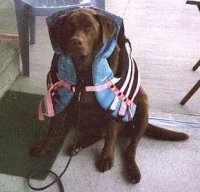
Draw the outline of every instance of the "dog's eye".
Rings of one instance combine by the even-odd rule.
[[[64,24],[62,28],[63,33],[70,34],[73,32],[74,28],[73,24],[69,23],[65,24]]]
[[[91,25],[89,25],[85,27],[85,30],[88,32],[92,32],[94,29],[95,28]]]
[[[68,26],[64,28],[64,32],[67,33],[71,33],[73,28],[71,27],[73,26]]]

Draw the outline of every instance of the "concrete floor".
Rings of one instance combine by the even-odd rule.
[[[122,1],[118,0],[113,1],[106,0],[106,10],[123,17],[127,36],[132,43],[133,51],[133,55],[141,70],[142,82],[149,95],[150,105],[150,115],[151,119],[155,119],[166,120],[167,123],[173,122],[180,123],[179,129],[183,125],[189,133],[196,135],[196,139],[191,140],[184,148],[190,147],[196,151],[192,152],[181,150],[181,154],[188,153],[186,158],[191,158],[189,162],[182,161],[185,157],[180,156],[180,153],[176,154],[176,149],[171,154],[170,163],[166,162],[165,156],[159,149],[151,149],[149,152],[148,146],[154,146],[154,142],[158,144],[157,142],[144,139],[141,148],[145,153],[149,153],[153,150],[154,154],[161,154],[161,159],[155,163],[158,164],[157,172],[150,170],[145,158],[148,158],[149,163],[152,157],[152,165],[156,157],[152,153],[151,157],[145,157],[139,156],[138,159],[144,164],[147,163],[143,169],[144,175],[143,181],[138,185],[133,187],[121,180],[123,175],[118,162],[115,167],[113,173],[112,171],[103,175],[98,173],[92,165],[88,166],[87,162],[94,161],[94,157],[91,155],[97,154],[97,146],[86,150],[81,156],[75,158],[72,166],[64,177],[67,191],[80,191],[79,186],[76,182],[80,182],[81,177],[86,179],[82,180],[80,185],[84,191],[136,191],[141,192],[145,191],[170,192],[172,191],[183,192],[191,191],[198,192],[200,180],[198,174],[198,166],[200,157],[197,154],[198,144],[193,145],[194,141],[198,142],[199,131],[200,129],[188,130],[187,127],[192,125],[196,128],[200,128],[200,89],[184,107],[179,104],[181,99],[192,86],[196,83],[200,76],[200,68],[195,72],[191,71],[192,66],[200,59],[200,15],[196,6],[186,5],[184,0],[167,0],[163,1],[157,0],[136,0],[132,1],[126,0]],[[38,18],[37,23],[37,43],[30,46],[30,78],[20,76],[12,88],[14,90],[39,94],[44,94],[46,74],[50,66],[53,52],[50,43],[44,18]],[[0,187],[0,191],[7,192],[26,192],[30,190],[26,187],[24,179],[12,176],[0,175],[0,180],[4,182]],[[59,172],[63,169],[66,159],[61,149],[61,151],[53,167],[55,171]],[[173,144],[165,142],[158,145],[168,152],[173,149]],[[173,171],[173,166],[176,166],[176,161],[182,162],[184,166],[180,164],[180,169]],[[194,174],[196,179],[190,179],[189,185],[187,179]],[[84,159],[83,164],[77,165],[80,159]],[[167,164],[166,167],[161,165],[162,159]],[[81,169],[81,173],[74,167],[75,165]],[[180,149],[182,144],[177,144],[177,149]],[[72,170],[73,178],[68,178]],[[179,179],[177,183],[173,183],[172,180]],[[11,27],[10,31],[15,31],[15,27]],[[166,143],[169,145],[169,149],[164,147]],[[112,181],[108,181],[111,177],[115,177]],[[102,142],[97,145],[102,147]],[[54,188],[47,191],[55,191]],[[189,172],[192,174],[183,175]],[[163,176],[158,176],[158,172]],[[188,169],[193,171],[192,173]]]

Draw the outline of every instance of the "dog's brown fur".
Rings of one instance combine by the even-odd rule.
[[[148,123],[148,113],[149,105],[147,95],[142,87],[141,87],[134,102],[137,104],[137,109],[133,121],[126,123],[120,123],[115,120],[101,108],[97,102],[93,92],[81,92],[80,103],[80,121],[79,126],[80,137],[77,143],[76,148],[78,149],[86,147],[94,143],[105,136],[105,142],[101,157],[98,163],[98,168],[103,172],[111,169],[114,163],[114,154],[115,146],[119,133],[128,130],[131,135],[131,141],[126,150],[125,156],[128,176],[131,182],[136,183],[140,181],[141,175],[135,159],[136,151],[139,141],[144,134],[151,136],[158,139],[175,140],[184,140],[189,137],[185,134],[167,130],[152,125]],[[99,15],[96,11],[88,9],[81,9],[72,11],[57,18],[57,22],[55,24],[50,30],[50,35],[53,41],[59,44],[65,54],[73,59],[76,70],[78,82],[84,83],[84,85],[92,85],[92,65],[95,54],[100,48],[105,40],[115,32],[115,25],[109,20],[103,16]],[[66,114],[67,117],[65,125],[69,127],[76,126],[79,107],[77,102],[78,96],[77,94],[65,111],[58,115],[52,118],[50,127],[48,132],[44,139],[40,141],[38,145],[34,146],[31,150],[31,154],[36,156],[43,155],[50,150],[52,145],[61,133],[62,121]],[[119,62],[120,46],[116,46],[115,50],[109,59],[110,66],[116,75],[120,75],[119,67]],[[58,80],[56,75],[58,55],[54,55],[50,72],[55,84]]]

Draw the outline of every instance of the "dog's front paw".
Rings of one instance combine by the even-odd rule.
[[[41,139],[40,141],[31,148],[29,152],[32,157],[38,157],[46,155],[51,149],[51,145],[53,144],[53,141],[49,139]]]
[[[139,183],[141,178],[141,174],[139,169],[136,163],[132,163],[130,166],[130,163],[127,167],[127,170],[128,178],[131,182],[135,184],[135,183]]]
[[[47,149],[45,149],[41,146],[37,144],[35,145],[31,148],[29,152],[32,157],[38,157],[43,156],[47,153]]]
[[[137,165],[136,161],[135,160],[135,154],[134,156],[135,152],[134,153],[135,149],[129,148],[128,147],[125,153],[125,163],[127,174],[129,181],[133,183],[134,184],[139,183],[141,178],[141,174],[138,166]]]
[[[114,164],[114,159],[110,157],[105,157],[103,158],[102,158],[99,160],[97,165],[100,171],[103,172],[110,170],[113,166]]]

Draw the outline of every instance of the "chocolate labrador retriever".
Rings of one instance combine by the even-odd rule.
[[[148,113],[149,107],[148,98],[142,86],[140,88],[134,102],[137,106],[135,115],[132,121],[124,123],[113,118],[100,107],[96,99],[94,92],[85,92],[83,87],[87,85],[92,85],[92,64],[96,54],[103,44],[115,31],[116,27],[111,20],[92,9],[80,8],[68,12],[57,17],[55,24],[49,29],[50,35],[53,41],[59,45],[65,55],[72,58],[76,72],[77,78],[77,84],[79,87],[79,91],[75,93],[75,95],[67,108],[62,112],[53,117],[47,135],[37,144],[31,149],[31,155],[38,156],[46,154],[51,148],[51,147],[63,132],[63,119],[66,117],[64,121],[64,128],[69,127],[79,126],[79,138],[77,142],[75,151],[86,147],[94,143],[103,137],[105,137],[105,144],[100,158],[98,162],[98,167],[100,171],[104,172],[109,170],[113,167],[115,146],[117,142],[117,139],[120,134],[125,134],[130,136],[131,140],[126,150],[125,155],[127,174],[130,181],[134,183],[139,183],[141,176],[140,171],[135,160],[137,146],[142,136],[147,135],[157,139],[170,140],[174,141],[185,140],[189,137],[186,134],[168,130],[152,125],[148,123]],[[108,60],[110,67],[116,76],[120,76],[121,69],[119,65],[120,55],[125,41],[125,37],[118,40],[118,43]],[[49,82],[49,75],[54,83],[54,95],[59,88],[65,86],[63,81],[58,81],[57,72],[59,55],[55,54],[52,63],[50,71],[47,77],[47,82]]]

